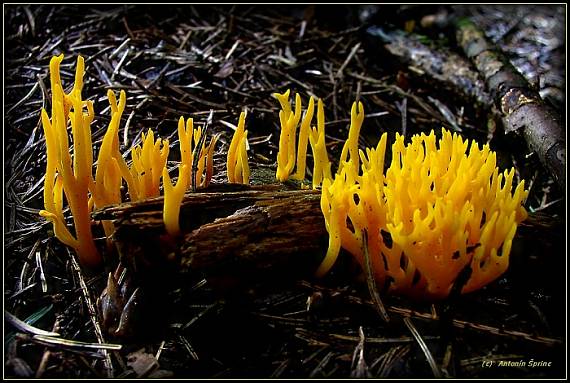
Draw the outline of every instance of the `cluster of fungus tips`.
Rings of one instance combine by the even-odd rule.
[[[289,100],[290,90],[282,94],[276,93],[272,95],[279,101],[281,107],[279,118],[281,128],[279,142],[279,150],[277,156],[277,164],[276,179],[282,183],[290,178],[297,180],[304,180],[306,172],[307,146],[310,141],[314,161],[313,174],[313,189],[317,188],[325,178],[331,179],[331,166],[325,145],[324,118],[324,106],[322,100],[318,98],[317,117],[317,127],[311,127],[311,123],[314,113],[314,98],[310,97],[307,109],[300,126],[298,143],[296,143],[297,130],[302,115],[302,102],[299,93],[295,98],[295,109],[294,113]]]
[[[184,194],[189,188],[192,171],[197,175],[198,188],[208,187],[213,175],[213,155],[219,135],[212,137],[208,145],[197,145],[204,142],[201,127],[195,128],[192,119],[180,118],[178,128],[181,158],[176,185],[172,185],[167,166],[170,149],[169,141],[155,136],[152,130],[141,134],[143,143],[132,148],[130,166],[120,152],[118,134],[122,115],[126,106],[126,94],[121,90],[118,102],[112,89],[107,92],[111,113],[111,118],[99,150],[94,176],[93,146],[91,136],[91,124],[95,116],[93,102],[82,100],[83,77],[85,70],[84,57],[78,56],[73,89],[68,94],[64,92],[60,76],[60,67],[64,55],[52,57],[50,64],[50,74],[52,94],[52,105],[51,118],[46,110],[42,108],[41,117],[46,142],[47,160],[44,187],[44,208],[39,214],[53,222],[55,236],[65,244],[75,249],[82,264],[93,267],[101,263],[101,257],[93,238],[90,215],[93,210],[124,202],[126,198],[133,202],[160,196],[162,187],[164,191],[164,204],[163,215],[166,233],[174,237],[180,234],[179,212]],[[73,219],[75,235],[67,227],[64,217],[64,200],[69,206]],[[105,220],[102,224],[109,243],[114,230],[112,222]],[[69,126],[73,145],[73,156],[70,152]],[[240,152],[241,161],[247,163],[247,154]],[[122,192],[124,185],[126,192]]]
[[[320,99],[316,128],[312,128],[310,135],[314,163],[313,188],[322,185],[321,206],[329,236],[328,251],[316,273],[321,278],[333,267],[342,247],[352,254],[362,267],[370,260],[376,281],[386,291],[424,299],[441,299],[447,297],[462,272],[468,268],[470,275],[460,292],[466,293],[480,289],[504,273],[508,267],[509,255],[518,224],[528,216],[523,205],[528,193],[524,188],[524,181],[520,182],[512,194],[514,169],[502,172],[496,167],[496,154],[485,144],[481,150],[475,141],[466,140],[442,128],[440,140],[436,139],[435,133],[414,135],[409,143],[405,145],[404,137],[396,133],[391,152],[392,158],[385,172],[386,133],[382,134],[376,147],[362,150],[358,147],[359,134],[364,120],[364,108],[360,101],[352,105],[349,133],[342,150],[336,175],[332,176],[324,139],[324,113]],[[297,94],[294,114],[289,103],[289,91],[283,94],[275,94],[282,107],[280,114],[281,132],[278,159],[277,179],[283,181],[289,177],[295,163],[295,146],[296,130],[301,114],[301,99]],[[304,175],[306,148],[305,133],[308,129],[313,112],[314,105],[311,98],[300,131],[298,145],[297,171],[293,176]]]
[[[496,156],[486,144],[481,150],[476,142],[463,141],[461,137],[442,129],[442,137],[437,141],[434,132],[413,136],[411,144],[405,145],[403,136],[397,134],[392,149],[392,160],[385,174],[383,170],[386,134],[383,135],[377,147],[360,153],[362,164],[355,158],[345,162],[333,181],[326,180],[323,187],[321,204],[330,238],[328,252],[318,271],[321,276],[328,271],[337,257],[340,247],[346,248],[363,266],[367,255],[371,258],[376,281],[390,291],[418,298],[442,299],[448,296],[460,273],[468,266],[471,270],[471,276],[462,288],[463,293],[474,291],[493,281],[507,269],[511,246],[518,224],[527,217],[523,204],[527,194],[522,181],[511,195],[514,169],[500,173],[496,165]]]
[[[412,136],[408,144],[397,132],[391,148],[391,161],[384,161],[389,136],[382,134],[376,147],[360,150],[358,142],[365,115],[362,102],[355,102],[352,107],[349,131],[340,156],[338,170],[333,175],[325,141],[325,116],[323,100],[311,97],[304,112],[300,95],[296,94],[294,107],[290,104],[290,90],[274,96],[280,104],[279,121],[281,129],[277,157],[276,179],[282,183],[290,178],[305,181],[308,143],[312,151],[312,187],[321,190],[321,207],[329,240],[328,250],[316,274],[322,277],[332,268],[342,247],[363,266],[370,261],[376,281],[387,291],[420,298],[439,299],[447,297],[462,271],[469,270],[469,276],[461,288],[463,293],[477,290],[499,277],[507,269],[512,242],[519,224],[528,216],[523,206],[528,193],[523,182],[513,186],[514,169],[502,172],[496,167],[496,155],[487,144],[482,147],[444,129],[438,139],[433,131]],[[93,177],[93,151],[90,125],[94,118],[93,102],[82,100],[84,60],[78,57],[74,87],[68,94],[64,92],[59,73],[61,54],[50,61],[52,96],[51,118],[44,109],[41,114],[47,148],[47,162],[42,215],[53,223],[55,235],[65,244],[76,249],[81,261],[87,265],[97,265],[101,259],[93,240],[90,215],[93,209],[123,202],[126,197],[131,201],[141,201],[164,193],[163,218],[166,232],[175,238],[180,235],[180,208],[186,193],[209,185],[213,175],[213,156],[219,135],[214,135],[206,146],[206,131],[195,127],[193,120],[180,117],[177,130],[181,160],[178,165],[177,182],[173,184],[167,166],[170,147],[168,140],[156,138],[151,130],[142,134],[142,144],[132,148],[130,165],[119,151],[118,130],[126,104],[126,93],[121,90],[118,102],[112,89],[108,91],[111,119],[100,148]],[[250,176],[247,151],[246,113],[242,112],[227,151],[226,166],[228,182],[249,184]],[[65,198],[73,216],[75,235],[66,227],[63,212]],[[108,239],[114,230],[111,222],[102,222]],[[68,127],[72,127],[73,159],[70,153]],[[316,126],[312,125],[316,105]]]

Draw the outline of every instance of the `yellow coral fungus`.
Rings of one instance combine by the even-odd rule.
[[[389,290],[411,296],[438,299],[448,295],[460,272],[469,266],[472,274],[462,289],[463,293],[474,291],[496,279],[507,269],[510,250],[517,226],[527,215],[522,205],[528,193],[522,181],[512,194],[514,168],[501,174],[496,166],[496,156],[486,144],[481,150],[477,143],[465,141],[459,136],[442,129],[442,138],[437,141],[434,133],[413,136],[410,144],[404,146],[404,138],[398,134],[392,148],[392,161],[384,176],[383,170],[386,135],[382,137],[377,148],[359,152],[363,163],[361,175],[353,164],[353,153],[332,182],[324,180],[321,204],[329,236],[329,250],[317,274],[324,275],[333,265],[341,246],[350,252],[363,265],[366,250],[370,256],[377,281]]]
[[[197,155],[197,146],[202,135],[202,127],[195,129],[192,118],[188,118],[184,126],[184,118],[180,117],[178,125],[178,134],[180,142],[180,148],[182,160],[180,167],[187,165],[187,171],[191,171],[195,156]],[[211,180],[213,173],[213,156],[215,147],[220,135],[216,135],[210,139],[209,145],[201,149],[198,160],[198,166],[196,170],[198,186],[203,188],[208,186]],[[191,179],[189,177],[185,189],[187,189],[190,184]],[[193,150],[192,140],[195,146]]]
[[[131,194],[131,199],[136,201],[160,195],[160,178],[162,175],[162,171],[165,167],[169,151],[168,139],[163,140],[159,138],[155,141],[153,131],[149,130],[147,134],[142,133],[142,147],[138,145],[134,147],[131,153],[132,159],[132,165],[130,169],[138,195]]]
[[[313,188],[317,188],[325,178],[331,179],[331,171],[325,143],[324,122],[324,108],[322,100],[318,99],[317,128],[311,128],[311,123],[314,113],[314,98],[310,97],[307,110],[302,120],[296,149],[295,150],[296,131],[301,115],[302,106],[299,94],[296,95],[295,106],[295,113],[293,113],[289,100],[290,90],[282,94],[272,94],[279,102],[282,108],[279,114],[281,129],[277,159],[277,169],[276,178],[282,182],[287,180],[290,175],[293,179],[300,180],[305,179],[307,146],[310,141],[314,160],[313,175]],[[363,115],[361,103],[361,115],[354,114],[353,119],[361,124]],[[354,134],[358,135],[359,126]],[[291,176],[294,166],[296,170]]]
[[[119,149],[119,144],[118,133],[121,117],[124,111],[126,104],[126,95],[124,91],[121,92],[118,104],[114,92],[110,89],[107,93],[111,110],[111,120],[103,139],[99,152],[95,177],[95,183],[90,188],[92,198],[96,207],[100,208],[112,204],[116,204],[121,202],[121,196],[120,191],[122,177],[127,183],[128,189],[132,199],[137,200],[138,193],[137,186],[131,172]]]
[[[322,100],[318,99],[317,124],[317,128],[313,127],[310,132],[309,138],[312,150],[314,163],[313,168],[313,177],[312,181],[313,189],[315,189],[321,185],[325,179],[332,180],[331,169],[331,164],[329,160],[325,142],[324,110],[324,106]]]
[[[126,94],[121,90],[118,103],[114,92],[109,90],[108,95],[111,112],[111,119],[101,144],[94,178],[92,173],[93,156],[90,125],[94,118],[93,102],[82,100],[81,92],[83,87],[84,61],[82,57],[78,57],[74,86],[68,94],[64,93],[59,71],[63,54],[50,60],[50,75],[52,90],[52,117],[42,108],[41,119],[46,139],[47,159],[44,192],[44,209],[39,213],[53,222],[55,234],[62,242],[76,249],[83,264],[91,266],[98,264],[101,258],[92,239],[90,212],[94,209],[122,202],[121,186],[124,178],[131,201],[160,196],[160,178],[163,177],[165,193],[164,218],[167,231],[174,236],[179,233],[179,209],[184,193],[189,187],[192,170],[197,174],[198,187],[207,187],[213,175],[213,154],[219,135],[212,137],[208,146],[203,146],[202,128],[194,129],[192,119],[186,120],[186,130],[183,117],[179,122],[178,132],[180,140],[181,162],[176,186],[172,185],[166,169],[169,147],[168,140],[156,139],[152,131],[142,135],[142,145],[138,145],[131,151],[132,163],[130,169],[119,150],[118,132],[121,118],[126,106]],[[238,151],[242,177],[247,182],[249,174],[245,149],[247,131]],[[75,231],[74,235],[66,226],[63,213],[64,194],[73,216]],[[114,229],[111,222],[103,221],[103,227],[109,239]],[[68,132],[70,124],[73,142],[73,161],[70,152]],[[196,145],[192,151],[192,140]]]
[[[310,130],[310,126],[314,112],[314,101],[313,97],[310,97],[308,107],[305,115],[302,120],[299,135],[297,158],[296,167],[296,172],[292,176],[293,179],[301,180],[305,179],[307,145],[308,145]]]
[[[340,162],[338,171],[339,173],[346,162],[347,162],[349,154],[352,162],[349,162],[358,169],[359,165],[358,144],[360,131],[364,118],[364,110],[362,102],[354,102],[351,111],[351,120],[348,137],[343,147],[340,158]]]
[[[296,142],[296,129],[301,117],[301,113],[302,107],[300,95],[297,93],[295,100],[295,112],[293,113],[289,100],[290,89],[282,94],[272,94],[280,102],[282,110],[279,113],[281,129],[279,143],[279,150],[277,156],[277,169],[276,178],[281,182],[286,181],[294,168],[296,160],[296,151],[295,146]]]
[[[89,206],[87,197],[89,185],[93,183],[92,168],[93,160],[90,125],[94,117],[93,106],[92,102],[82,100],[81,93],[83,83],[84,61],[82,57],[78,56],[74,88],[68,95],[64,93],[59,73],[60,64],[63,59],[63,55],[51,59],[50,64],[50,73],[52,92],[52,111],[51,122],[46,110],[42,109],[41,118],[46,139],[47,155],[47,164],[44,189],[44,204],[45,210],[39,211],[41,215],[52,221],[56,236],[64,243],[76,249],[82,263],[91,266],[98,264],[101,259],[92,238]],[[70,233],[65,224],[63,216],[63,193],[66,198],[73,216],[75,231],[75,237]],[[73,144],[73,164],[69,151],[68,124],[71,125]],[[85,106],[87,110],[86,115],[84,111]]]
[[[175,237],[180,234],[179,216],[181,203],[190,180],[190,173],[188,165],[184,165],[180,164],[179,169],[178,179],[175,187],[172,185],[167,168],[163,168],[164,201],[163,218],[166,230],[170,235]]]
[[[194,129],[193,119],[189,118],[185,122],[183,117],[179,117],[178,128],[179,144],[181,156],[181,161],[179,165],[178,179],[176,185],[172,185],[167,169],[164,167],[162,171],[164,195],[163,219],[166,230],[170,235],[175,237],[180,234],[179,214],[182,200],[186,191],[190,185],[191,168],[197,152],[202,132],[202,128]],[[213,154],[219,135],[215,135],[210,141],[209,145],[201,149],[198,160],[198,166],[196,170],[200,187],[207,187],[213,175]],[[192,149],[192,139],[196,146]]]
[[[238,124],[229,146],[226,165],[228,182],[248,184],[250,172],[247,155],[247,136],[248,132],[245,128],[245,124],[246,112],[241,112]]]

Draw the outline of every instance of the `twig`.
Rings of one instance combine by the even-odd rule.
[[[535,151],[543,164],[550,172],[562,192],[566,185],[566,147],[564,130],[561,124],[561,119],[554,110],[545,104],[540,95],[513,66],[505,54],[496,46],[488,41],[484,33],[470,19],[462,18],[454,22],[457,29],[457,41],[485,79],[488,87],[491,91],[496,105],[501,111],[504,117],[506,132],[518,131],[523,135],[530,148]]]
[[[202,131],[202,134],[198,143],[195,148],[196,151],[193,159],[191,173],[191,182],[192,192],[195,193],[197,188],[196,181],[199,161],[206,139],[208,129],[213,119],[213,114],[214,112],[211,108],[209,115]]]
[[[422,338],[418,331],[413,324],[410,317],[405,317],[404,322],[412,334],[418,344],[424,353],[432,371],[435,378],[441,378],[441,372],[438,367],[434,359],[432,354],[424,340]]]
[[[354,56],[360,47],[361,43],[359,41],[352,49],[351,51],[337,72],[335,76],[335,77],[339,78],[341,77],[344,70],[350,61]]]
[[[367,284],[374,306],[380,315],[383,320],[387,323],[391,320],[390,319],[381,299],[375,278],[373,269],[370,257],[368,250],[368,235],[366,230],[363,230],[362,233],[363,243],[362,247],[364,255]]]
[[[94,327],[96,337],[99,344],[103,345],[106,343],[100,326],[96,310],[91,300],[88,288],[83,277],[80,267],[76,259],[71,252],[67,249],[71,262],[73,268],[77,275],[85,303],[88,309],[90,319]],[[101,348],[99,352],[101,353],[104,359],[104,364],[108,379],[114,377],[114,371],[110,355],[105,348]]]

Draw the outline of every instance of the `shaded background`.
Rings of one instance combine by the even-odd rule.
[[[96,148],[110,119],[105,90],[126,90],[128,99],[119,134],[123,152],[140,142],[140,133],[151,128],[162,137],[172,137],[180,114],[202,123],[211,109],[215,110],[213,131],[224,133],[216,155],[216,181],[223,182],[225,153],[240,112],[247,107],[251,167],[274,169],[279,135],[278,105],[270,93],[287,90],[324,98],[330,158],[337,158],[348,130],[350,105],[357,98],[363,101],[367,117],[361,133],[361,147],[375,145],[382,132],[401,131],[401,101],[407,100],[407,133],[411,134],[453,126],[430,97],[439,100],[461,123],[465,136],[493,146],[502,168],[516,166],[518,177],[532,184],[526,208],[538,215],[546,228],[537,236],[523,227],[512,251],[510,271],[486,288],[459,301],[433,305],[386,297],[394,320],[388,325],[381,323],[369,301],[369,293],[346,256],[326,280],[314,281],[308,271],[305,278],[284,278],[277,283],[244,283],[235,291],[218,291],[207,284],[191,288],[202,279],[181,282],[182,287],[166,297],[170,310],[149,309],[141,318],[144,335],[128,341],[109,339],[111,343],[123,343],[123,351],[113,354],[114,376],[127,377],[148,374],[144,369],[157,355],[160,366],[153,376],[194,377],[433,377],[429,364],[401,318],[410,316],[444,373],[453,377],[562,377],[565,370],[565,224],[564,197],[521,139],[515,135],[506,136],[489,106],[465,99],[389,54],[382,41],[367,33],[367,26],[413,31],[426,42],[461,54],[449,26],[422,27],[422,17],[445,12],[470,16],[506,52],[514,64],[560,114],[565,116],[565,6],[290,6],[5,6],[4,96],[4,218],[5,264],[4,297],[6,310],[48,331],[56,326],[64,338],[96,342],[69,253],[51,235],[51,225],[40,219],[46,151],[38,111],[50,106],[48,67],[51,56],[65,53],[62,71],[64,86],[72,84],[77,54],[86,57],[84,97],[95,101],[96,120],[91,124]],[[96,377],[107,374],[98,353],[47,347],[16,335],[11,326],[5,326],[5,372],[7,376]],[[531,360],[553,361],[551,368],[482,368],[482,360]],[[94,300],[104,287],[106,273],[85,271],[85,281]],[[362,361],[357,364],[360,326],[366,338]],[[455,322],[441,320],[442,313],[450,311]],[[315,304],[306,310],[309,296]]]

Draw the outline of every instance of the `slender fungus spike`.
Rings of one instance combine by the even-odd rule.
[[[242,184],[249,184],[250,171],[248,162],[247,149],[247,138],[248,132],[246,129],[240,143],[239,154],[239,159],[238,161],[240,165],[241,172],[240,176]]]
[[[313,175],[313,189],[318,188],[325,179],[332,181],[331,167],[325,143],[325,135],[324,106],[322,100],[318,99],[317,124],[317,128],[312,128],[310,137],[310,142],[312,150],[314,162]]]
[[[166,168],[163,169],[162,173],[164,189],[164,201],[163,218],[166,230],[169,235],[176,237],[180,235],[180,231],[179,216],[181,204],[183,198],[186,190],[186,186],[189,181],[190,170],[186,164],[179,167],[179,177],[174,187],[172,184],[168,172]]]
[[[246,151],[247,132],[245,129],[245,124],[246,112],[241,112],[238,125],[234,133],[228,150],[226,166],[228,182],[235,183],[240,183],[249,184],[249,168]]]
[[[357,170],[359,166],[358,144],[361,127],[364,119],[364,110],[362,102],[354,102],[351,111],[351,120],[348,138],[344,145],[341,153],[339,169],[337,173],[341,171],[344,163],[349,160],[348,155],[352,161]]]
[[[305,115],[302,121],[299,135],[298,148],[297,161],[296,168],[296,172],[293,176],[294,179],[301,180],[305,179],[306,165],[306,159],[307,147],[309,138],[310,130],[310,126],[312,119],[314,111],[314,98],[310,96],[309,104]]]
[[[189,118],[186,122],[186,126],[184,121],[184,117],[181,116],[179,120],[178,127],[178,131],[179,143],[181,155],[181,166],[186,165],[189,172],[192,165],[192,149],[193,119]],[[186,190],[189,186],[189,176],[188,178],[188,182],[185,186]]]

